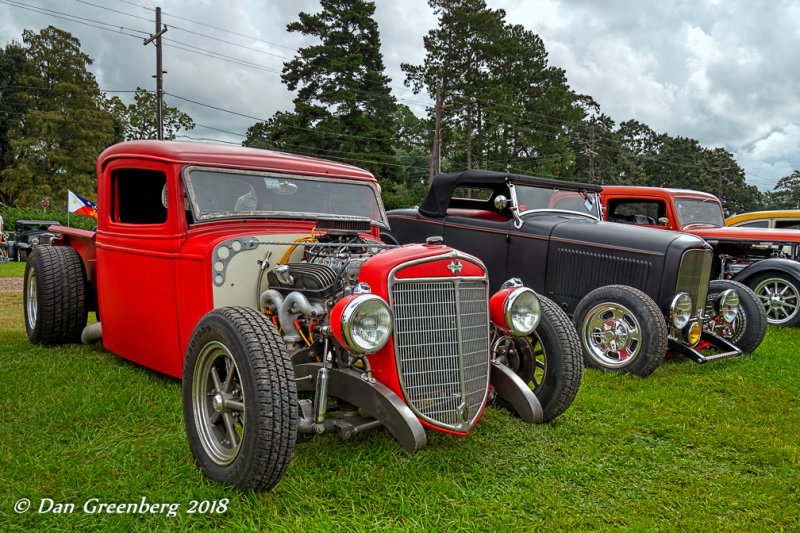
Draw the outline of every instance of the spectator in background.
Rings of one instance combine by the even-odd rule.
[[[2,215],[0,213],[0,262],[4,262],[8,259],[7,248],[7,244],[5,241],[3,231],[4,231],[4,227]]]

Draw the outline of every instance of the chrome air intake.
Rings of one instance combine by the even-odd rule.
[[[443,259],[443,255],[406,264],[394,269],[389,280],[390,305],[394,314],[394,348],[401,387],[407,404],[423,420],[432,425],[457,432],[467,432],[477,421],[487,397],[489,378],[489,340],[488,277],[460,277],[456,276],[397,279],[394,274],[404,267]]]

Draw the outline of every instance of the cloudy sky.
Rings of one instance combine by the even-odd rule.
[[[800,43],[800,3],[792,0],[708,0],[645,2],[626,0],[486,0],[490,7],[506,9],[508,21],[520,24],[542,36],[552,65],[565,69],[572,89],[592,96],[616,123],[635,118],[659,132],[698,139],[703,146],[728,148],[746,172],[747,182],[769,191],[779,179],[800,168],[800,72],[796,61]],[[319,12],[317,0],[133,0],[0,0],[0,46],[21,38],[23,28],[37,31],[51,24],[71,32],[94,61],[92,68],[101,89],[129,101],[131,92],[138,86],[154,90],[155,48],[143,45],[143,38],[154,31],[154,6],[162,7],[162,21],[169,28],[164,37],[164,81],[167,103],[188,112],[199,126],[186,134],[192,138],[240,142],[248,126],[281,110],[290,110],[292,96],[281,83],[279,74],[284,61],[309,42],[303,36],[285,31],[286,24],[296,20],[298,11]],[[395,96],[420,116],[430,102],[426,95],[415,95],[404,87],[400,62],[421,63],[425,53],[421,39],[437,22],[425,0],[377,0],[376,18],[380,27],[384,60]]]

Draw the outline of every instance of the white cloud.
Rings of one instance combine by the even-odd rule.
[[[796,50],[800,49],[800,4],[791,0],[756,2],[748,0],[679,0],[647,3],[631,0],[487,0],[491,8],[505,8],[509,22],[523,25],[541,36],[549,53],[550,64],[565,69],[571,87],[578,92],[591,95],[615,121],[640,120],[659,132],[698,139],[706,147],[725,146],[746,170],[749,181],[769,190],[779,178],[799,169],[800,71],[796,67]],[[286,24],[298,19],[298,11],[319,12],[319,1],[267,2],[252,0],[163,0],[164,22],[172,26],[165,37],[187,43],[195,53],[165,45],[165,90],[184,97],[266,119],[277,111],[291,109],[292,95],[280,81],[283,60],[294,55],[293,50],[312,42],[308,37],[286,31]],[[29,0],[27,9],[0,4],[0,45],[20,39],[23,28],[38,30],[52,23],[80,38],[83,50],[96,61],[92,68],[102,88],[132,90],[137,86],[153,90],[154,52],[152,46],[144,47],[140,39],[31,11],[44,8],[152,33],[153,23],[70,0]],[[424,60],[423,36],[438,22],[425,0],[376,1],[376,17],[380,27],[384,62],[396,96],[419,114],[429,102],[427,95],[413,95],[404,85],[400,62],[419,64]],[[197,122],[243,134],[252,120],[167,98],[169,103],[190,112]],[[106,2],[103,6],[152,20],[153,11],[122,2]],[[198,54],[202,47],[261,67],[247,66]],[[198,127],[192,135],[241,139]],[[251,39],[191,23],[186,18],[257,38]],[[138,0],[140,5],[155,6],[155,0]],[[212,40],[208,36],[241,44],[237,46]],[[208,37],[189,34],[180,29],[191,30]]]

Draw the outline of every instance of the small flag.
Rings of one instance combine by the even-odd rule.
[[[68,190],[68,211],[71,213],[76,213],[92,217],[97,219],[97,208],[95,204],[83,198]]]

